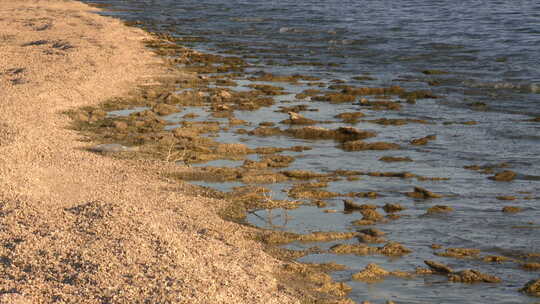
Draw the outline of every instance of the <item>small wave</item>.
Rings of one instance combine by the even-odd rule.
[[[242,18],[236,17],[238,18],[230,18],[231,21],[238,22],[264,22],[268,20],[266,18],[254,17],[246,17]]]
[[[306,33],[307,31],[298,28],[290,27],[282,27],[279,29],[279,33]]]

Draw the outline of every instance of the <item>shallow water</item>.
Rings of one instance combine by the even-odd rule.
[[[533,116],[540,116],[540,57],[536,54],[540,48],[540,4],[535,1],[470,1],[465,4],[453,1],[302,1],[238,1],[109,0],[96,2],[113,4],[109,14],[130,20],[142,20],[151,29],[168,32],[181,37],[200,37],[205,39],[191,45],[196,49],[223,54],[250,55],[245,59],[253,65],[247,72],[263,71],[281,74],[306,74],[320,77],[328,85],[335,78],[357,86],[380,86],[399,85],[408,89],[428,89],[443,98],[418,100],[416,105],[402,104],[402,111],[373,111],[354,103],[336,104],[295,99],[294,95],[311,86],[256,82],[281,86],[290,94],[275,97],[276,105],[255,111],[235,111],[236,118],[250,122],[250,126],[237,126],[220,133],[216,140],[229,143],[241,141],[252,148],[263,146],[288,147],[303,145],[313,147],[310,151],[282,153],[297,158],[286,170],[299,169],[326,173],[340,169],[389,172],[409,172],[428,177],[444,177],[450,180],[438,181],[362,176],[360,180],[331,182],[326,190],[340,193],[374,191],[381,195],[375,199],[354,199],[359,203],[377,204],[399,203],[407,208],[399,219],[375,226],[385,232],[389,240],[397,241],[412,249],[413,253],[401,258],[342,256],[325,253],[306,256],[300,261],[315,262],[333,261],[349,266],[348,270],[333,273],[334,278],[354,286],[350,297],[357,301],[369,300],[379,304],[389,299],[401,303],[527,303],[535,300],[516,291],[529,280],[538,277],[540,273],[521,270],[515,262],[486,263],[476,259],[454,259],[435,256],[431,244],[482,249],[482,255],[502,255],[519,259],[525,253],[540,252],[540,154],[540,124],[526,121]],[[366,119],[389,118],[427,119],[431,124],[409,124],[402,126],[385,126],[361,121],[353,127],[377,132],[377,137],[366,141],[386,141],[400,144],[403,148],[395,151],[368,151],[346,152],[336,147],[337,143],[330,140],[309,141],[282,136],[262,137],[236,134],[237,128],[254,129],[260,122],[270,121],[283,128],[278,122],[287,118],[287,114],[274,112],[280,106],[306,104],[319,111],[302,113],[305,117],[330,122],[318,125],[329,129],[347,125],[332,117],[342,112],[363,111]],[[302,233],[314,231],[353,231],[359,228],[350,223],[362,216],[358,213],[342,213],[342,197],[327,200],[329,207],[302,206],[295,210],[261,210],[249,215],[248,221],[258,226]],[[470,284],[449,283],[444,276],[420,276],[413,279],[390,278],[376,285],[351,281],[351,275],[373,261],[390,270],[414,271],[426,259],[441,261],[459,270],[472,268],[501,277],[504,282],[497,284]],[[462,168],[469,165],[499,164],[504,162],[519,176],[510,183],[490,181],[486,175]],[[405,196],[416,185],[446,196],[440,199],[420,201]],[[228,121],[211,117],[204,108],[188,107],[183,112],[166,118],[178,122],[185,113],[198,113],[194,121]],[[286,199],[291,183],[267,185],[274,199]],[[432,205],[448,205],[456,210],[448,214],[423,215]],[[436,133],[437,139],[424,146],[410,146],[409,140]],[[377,160],[382,156],[408,156],[413,162],[386,163]],[[241,184],[237,182],[216,184],[196,182],[225,191]],[[289,248],[302,249],[317,245],[324,249],[339,242],[317,244],[290,244]],[[215,161],[203,165],[222,166],[241,166],[241,161]],[[520,206],[524,211],[516,214],[501,213],[502,206]],[[250,81],[240,76],[236,90],[244,90]],[[517,201],[499,201],[496,196],[515,195]],[[483,102],[488,106],[480,110],[471,108],[472,102]],[[446,74],[424,74],[423,70],[443,70]],[[444,124],[476,120],[476,125]],[[374,80],[354,80],[358,75],[368,75]],[[324,213],[325,209],[337,209],[337,213]],[[436,80],[440,85],[430,86],[427,82]],[[115,112],[123,116],[129,112]]]

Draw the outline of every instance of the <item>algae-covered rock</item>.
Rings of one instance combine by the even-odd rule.
[[[375,210],[373,209],[361,209],[360,211],[363,217],[362,220],[373,221],[375,222],[383,219],[383,216]]]
[[[243,183],[252,184],[270,184],[283,182],[287,180],[287,177],[282,174],[270,171],[253,170],[255,171],[248,171],[240,173],[240,179]]]
[[[377,253],[384,255],[391,256],[400,256],[408,254],[412,252],[412,250],[397,242],[390,242],[388,243],[382,247],[377,249]]]
[[[373,263],[369,263],[365,268],[365,269],[353,275],[352,278],[355,280],[366,282],[374,282],[383,280],[386,276],[390,275],[390,272],[384,269],[378,265]]]
[[[278,127],[268,127],[262,126],[248,132],[249,135],[259,136],[264,137],[269,136],[273,136],[284,135],[285,133]]]
[[[311,97],[312,102],[313,101],[324,101],[332,103],[350,103],[355,101],[357,97],[357,96],[345,93],[327,93],[327,94],[320,96],[315,96]]]
[[[180,112],[180,109],[177,107],[176,106],[167,104],[160,103],[152,107],[152,111],[161,116],[168,115],[173,113]]]
[[[316,200],[332,198],[335,197],[340,196],[340,194],[335,192],[332,192],[324,190],[312,189],[307,188],[305,189],[298,189],[293,191],[289,191],[289,196],[296,199],[316,199]]]
[[[282,173],[288,177],[298,179],[310,179],[324,177],[328,176],[328,174],[318,173],[310,171],[304,170],[290,170],[288,171],[284,171],[280,172]]]
[[[453,273],[449,275],[449,279],[451,282],[468,283],[477,283],[481,282],[488,283],[500,283],[501,279],[495,276],[482,273],[479,271],[471,269],[467,270],[461,271],[457,273]]]
[[[376,222],[372,220],[368,220],[360,219],[361,220],[356,220],[352,222],[353,225],[364,226],[374,225]]]
[[[388,162],[410,162],[414,161],[410,158],[408,157],[396,157],[388,156],[384,156],[380,158],[379,157],[379,161]]]
[[[334,240],[338,240],[349,239],[355,237],[359,233],[353,232],[314,232],[307,234],[299,235],[298,240],[302,242],[325,242]]]
[[[315,292],[318,299],[323,293],[325,298],[324,303],[345,304],[350,304],[354,303],[347,299],[341,299],[344,297],[353,289],[343,282],[335,282],[326,272],[337,270],[341,270],[345,267],[341,265],[333,263],[325,264],[312,264],[290,263],[285,263],[279,275],[283,277],[282,280],[301,286]],[[319,303],[319,299],[316,300],[306,299],[306,303]],[[300,281],[297,283],[294,281]]]
[[[495,181],[508,182],[509,182],[515,179],[517,175],[515,172],[509,170],[505,170],[496,174],[493,176],[492,176],[488,178]]]

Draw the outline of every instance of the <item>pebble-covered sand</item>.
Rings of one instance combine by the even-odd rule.
[[[141,41],[149,36],[141,30],[124,26],[120,21],[95,14],[96,9],[76,2],[59,0],[25,1],[0,0],[0,303],[294,303],[293,291],[278,284],[274,274],[281,263],[263,252],[261,245],[247,238],[254,232],[246,227],[222,220],[216,213],[225,202],[202,197],[190,186],[163,179],[159,173],[171,166],[167,162],[122,160],[105,157],[87,150],[93,144],[70,128],[70,119],[64,112],[84,106],[94,106],[111,97],[125,95],[138,85],[154,83],[157,76],[170,78],[172,72],[159,64],[160,60],[144,47]]]

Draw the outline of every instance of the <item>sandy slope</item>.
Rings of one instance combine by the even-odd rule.
[[[157,171],[159,164],[151,163],[145,164],[114,160],[81,149],[88,146],[79,135],[68,129],[70,119],[60,113],[71,108],[96,104],[109,97],[125,94],[136,84],[151,81],[153,76],[170,72],[155,64],[160,60],[145,50],[140,41],[147,35],[139,30],[123,26],[119,21],[98,16],[88,7],[79,3],[57,0],[0,0],[0,303],[287,303],[295,301],[278,288],[272,273],[278,263],[260,250],[260,246],[245,239],[248,229],[222,220],[215,213],[222,202],[187,195],[184,188],[160,178]]]

